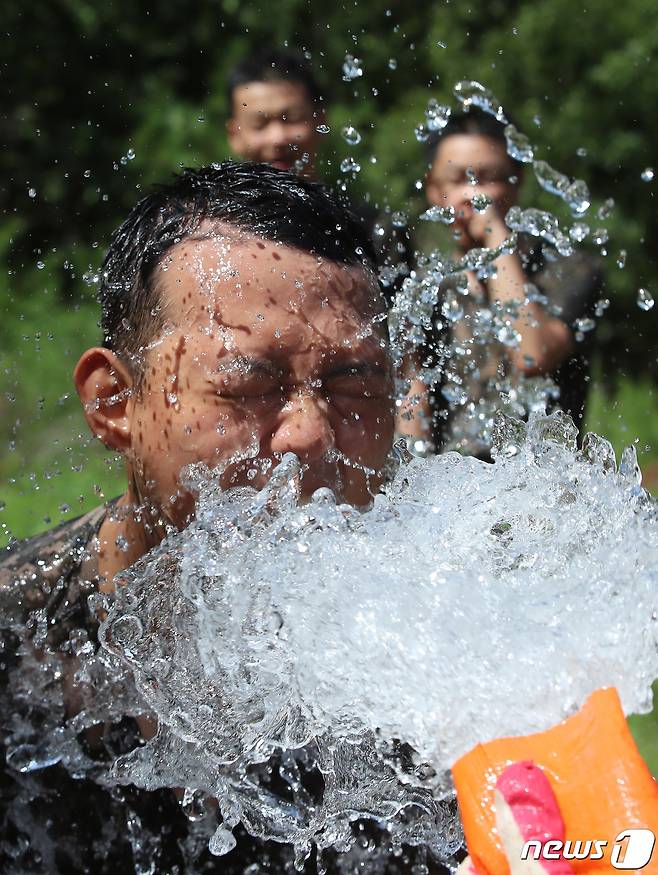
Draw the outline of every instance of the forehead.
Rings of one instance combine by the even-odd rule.
[[[229,329],[241,338],[241,342],[255,348],[276,339],[278,344],[329,346],[348,342],[385,309],[381,293],[373,275],[360,266],[346,266],[270,241],[261,240],[249,235],[213,235],[203,239],[183,241],[171,250],[162,265],[158,278],[161,297],[169,324],[211,338],[219,328]]]
[[[233,111],[235,115],[243,114],[273,116],[280,115],[289,109],[304,110],[310,118],[314,112],[313,103],[307,88],[302,82],[278,80],[261,82],[253,82],[238,86],[233,91]]]
[[[451,168],[461,170],[471,167],[475,170],[479,168],[504,168],[511,167],[512,163],[502,142],[485,135],[467,134],[451,134],[439,143],[435,155],[432,167],[432,173],[443,172]]]

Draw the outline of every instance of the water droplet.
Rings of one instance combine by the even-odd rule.
[[[533,168],[536,178],[542,188],[550,193],[555,194],[566,202],[574,213],[580,214],[585,212],[589,207],[591,199],[587,186],[583,180],[575,180],[570,183],[569,178],[544,161],[533,161]]]
[[[444,224],[452,224],[455,219],[455,209],[451,206],[443,206],[433,205],[420,215],[419,220],[435,222],[440,222]]]
[[[532,168],[535,172],[535,176],[538,182],[544,190],[562,197],[569,186],[569,177],[554,168],[546,161],[533,161]]]
[[[426,142],[429,138],[429,132],[424,124],[420,123],[415,127],[414,132],[415,137],[418,142]]]
[[[130,649],[135,643],[141,639],[144,633],[144,628],[142,622],[137,616],[127,614],[117,618],[111,625],[111,635],[113,642],[127,652],[130,653]]]
[[[388,68],[392,70],[396,70],[397,68],[397,60],[394,58],[389,58],[388,63]]]
[[[42,261],[37,261],[36,266],[38,270],[43,270],[45,267],[45,263]]]
[[[654,178],[654,171],[652,167],[647,167],[642,171],[641,176],[642,181],[647,182],[651,182]]]
[[[491,198],[483,193],[478,193],[472,196],[471,202],[475,211],[479,213],[484,213],[493,202]]]
[[[405,228],[408,223],[408,218],[405,213],[400,211],[392,212],[391,221],[393,226],[397,228]]]
[[[223,825],[219,825],[210,840],[208,846],[210,853],[218,857],[223,856],[232,850],[237,844],[236,840],[231,831],[227,829]]]
[[[129,161],[134,159],[136,155],[136,154],[133,148],[129,148],[127,151],[126,156]]]
[[[346,54],[342,68],[343,74],[343,81],[348,82],[360,78],[363,74],[362,61],[350,54]]]
[[[615,206],[615,202],[613,198],[607,198],[604,202],[599,208],[597,212],[597,217],[600,221],[604,221],[608,219],[611,215],[613,211]]]
[[[340,164],[340,168],[341,172],[346,173],[356,173],[360,172],[361,168],[360,164],[356,160],[350,156],[342,160]]]
[[[599,246],[604,245],[608,241],[609,237],[607,229],[603,228],[598,228],[593,231],[592,238],[594,244]]]
[[[127,552],[130,546],[128,541],[123,534],[119,534],[115,540],[115,544],[121,552]]]
[[[327,124],[323,123],[316,127],[316,131],[321,134],[325,135],[329,133],[330,132],[330,128]]]
[[[502,106],[490,90],[475,80],[462,80],[456,84],[453,91],[455,96],[463,105],[464,109],[469,109],[472,105],[493,116],[502,123],[507,122]]]
[[[507,153],[514,159],[523,163],[532,163],[534,156],[534,149],[528,137],[522,133],[518,131],[514,125],[508,124],[504,130],[507,146]]]
[[[447,48],[447,44],[442,41],[438,41],[437,43],[437,47],[440,48],[445,49]]]
[[[584,333],[591,331],[596,327],[596,323],[594,319],[587,317],[583,317],[575,320],[574,325],[575,329],[579,332]]]
[[[616,262],[618,269],[624,269],[626,264],[627,255],[627,251],[625,249],[621,249],[617,257]]]
[[[595,307],[595,317],[600,318],[603,314],[610,306],[610,300],[606,298],[602,298],[597,301]]]
[[[446,295],[441,308],[442,315],[448,320],[453,323],[458,321],[464,316],[464,310],[461,303],[453,291],[449,290]]]
[[[519,346],[521,340],[521,336],[510,323],[505,323],[497,332],[497,339],[504,345],[510,348],[515,348]]]
[[[575,222],[569,230],[569,237],[576,242],[582,242],[586,239],[590,232],[590,228],[586,223],[580,222]]]
[[[432,97],[428,102],[425,112],[426,126],[429,131],[435,131],[442,130],[447,124],[452,112],[451,107],[440,103]]]
[[[88,271],[83,274],[82,278],[84,282],[87,286],[91,286],[100,283],[100,276],[99,272],[94,271],[90,268]]]
[[[584,147],[579,147],[576,151],[577,156],[580,157],[586,157],[588,153],[586,148]]]
[[[362,138],[360,134],[356,128],[350,125],[343,128],[342,131],[342,135],[345,141],[350,145],[356,145],[360,143]]]
[[[645,311],[648,311],[652,309],[655,303],[652,295],[646,288],[639,288],[637,296],[637,304],[639,308]]]
[[[28,196],[33,199],[36,198],[37,193],[35,188],[31,187],[29,188],[28,189]]]
[[[88,170],[85,170],[83,174],[84,178],[90,178],[91,176],[91,170],[87,169]]]

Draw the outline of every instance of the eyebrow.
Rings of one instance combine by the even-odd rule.
[[[215,370],[216,373],[237,373],[241,376],[264,375],[279,380],[284,379],[284,372],[269,359],[256,356],[242,355],[237,355],[230,358],[220,360]],[[372,376],[386,376],[389,370],[385,363],[369,361],[365,359],[348,359],[343,361],[337,360],[324,376],[331,377],[341,375],[352,371],[360,374]]]
[[[242,375],[264,374],[276,378],[280,378],[282,374],[281,370],[269,359],[256,356],[242,355],[237,355],[230,358],[221,359],[215,369],[217,373],[238,372]]]
[[[328,372],[327,377],[336,376],[343,373],[353,371],[357,372],[361,374],[376,376],[383,376],[388,374],[388,369],[385,364],[362,359],[360,360],[348,360],[344,362],[338,362],[334,368]]]

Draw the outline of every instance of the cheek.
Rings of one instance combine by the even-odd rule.
[[[390,450],[394,429],[394,418],[392,405],[385,401],[356,401],[352,400],[350,406],[344,405],[334,407],[334,421],[333,425],[339,449],[352,450],[351,455],[364,459],[375,459],[384,458]]]
[[[274,404],[262,399],[251,399],[241,402],[215,397],[211,397],[200,402],[187,404],[178,418],[174,419],[172,441],[175,449],[195,460],[209,461],[217,455],[221,456],[252,444],[255,437],[258,441],[274,429],[277,415],[281,408],[281,403]]]
[[[309,125],[302,125],[294,126],[291,138],[292,140],[307,143],[313,138],[313,131]]]

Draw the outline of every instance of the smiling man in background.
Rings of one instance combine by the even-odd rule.
[[[322,137],[329,131],[326,114],[327,103],[308,60],[300,54],[290,50],[277,50],[269,48],[241,61],[230,73],[227,87],[230,116],[226,124],[230,148],[239,158],[267,163],[280,169],[292,170],[309,178],[321,179],[318,167],[318,151]],[[411,260],[411,248],[407,230],[393,225],[390,211],[372,202],[352,198],[341,191],[337,196],[358,217],[374,245],[378,268],[386,268],[388,286],[395,289],[408,273]]]
[[[295,52],[266,50],[241,62],[230,72],[228,83],[228,97],[230,117],[226,124],[231,149],[241,158],[270,164],[280,169],[297,170],[312,178],[317,174],[316,162],[322,128],[325,124],[325,102],[313,72],[306,60]]]

